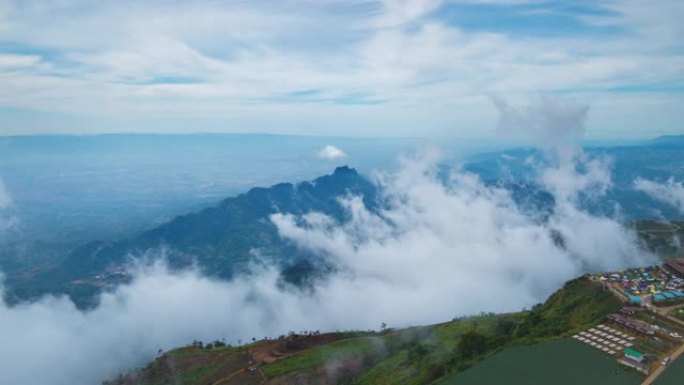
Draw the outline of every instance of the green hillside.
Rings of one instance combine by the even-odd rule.
[[[370,333],[345,333],[292,335],[274,340],[265,340],[237,348],[230,348],[219,345],[200,346],[196,344],[166,353],[147,367],[110,382],[111,385],[202,384],[248,384],[252,383],[283,384],[412,384],[419,385],[449,379],[502,349],[554,340],[587,326],[596,324],[608,314],[619,308],[619,301],[599,285],[583,277],[569,282],[545,302],[528,311],[506,314],[487,314],[460,318],[440,324],[396,330],[391,329]]]

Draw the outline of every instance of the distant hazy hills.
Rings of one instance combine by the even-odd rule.
[[[652,140],[653,145],[654,144],[665,145],[671,145],[684,146],[684,135],[665,135],[656,138]]]
[[[194,213],[179,216],[163,224],[128,238],[89,242],[67,251],[55,250],[39,264],[29,263],[9,269],[5,264],[7,299],[14,302],[52,292],[69,294],[80,306],[92,305],[93,294],[129,279],[124,268],[134,257],[158,258],[162,249],[170,267],[181,268],[196,264],[205,274],[228,279],[243,270],[256,254],[279,265],[284,280],[300,285],[330,267],[320,258],[308,254],[286,240],[281,239],[269,217],[275,213],[303,214],[316,211],[344,222],[347,214],[338,203],[339,197],[350,194],[362,196],[366,205],[373,210],[380,207],[378,187],[353,169],[345,166],[337,168],[332,174],[320,177],[310,182],[277,184],[268,188],[253,188],[248,192],[222,201],[216,205]],[[586,209],[597,214],[615,215],[615,207],[621,207],[619,215],[627,221],[637,221],[645,219],[680,219],[681,215],[672,208],[632,188],[634,179],[641,176],[653,180],[684,179],[683,157],[684,137],[662,137],[646,144],[609,147],[592,147],[586,150],[591,156],[609,155],[613,160],[613,189],[604,198],[582,202]],[[510,191],[513,198],[521,208],[541,220],[553,210],[553,197],[535,183],[534,172],[527,158],[539,155],[538,151],[521,149],[485,154],[474,158],[464,169],[477,174],[489,184],[495,184]],[[668,233],[669,239],[649,238],[649,243],[657,244],[659,249],[667,249],[672,235]]]
[[[362,196],[368,207],[375,207],[377,190],[374,185],[351,168],[345,166],[336,168],[333,174],[320,177],[311,182],[277,184],[269,188],[253,188],[247,193],[223,200],[219,205],[179,217],[130,239],[118,241],[99,241],[88,243],[73,250],[58,265],[40,272],[32,277],[12,282],[10,299],[30,298],[45,292],[66,292],[82,307],[90,304],[91,296],[103,287],[126,280],[125,275],[120,274],[121,268],[129,262],[129,256],[142,257],[152,249],[152,258],[158,257],[161,249],[172,268],[186,267],[196,262],[207,275],[228,278],[244,267],[256,251],[262,257],[273,260],[283,268],[283,278],[300,285],[314,269],[315,258],[306,255],[288,242],[280,238],[274,225],[269,218],[274,213],[304,214],[313,211],[323,213],[339,220],[344,220],[346,214],[336,199],[347,194]]]
[[[634,182],[638,177],[662,183],[671,178],[678,181],[684,181],[684,136],[663,136],[650,141],[641,142],[637,144],[609,146],[604,144],[585,148],[585,153],[591,157],[607,157],[610,161],[612,188],[599,199],[584,199],[581,203],[584,209],[596,214],[622,218],[627,221],[634,221],[646,219],[665,220],[683,220],[684,216],[675,207],[659,201],[641,191],[634,189]],[[484,180],[497,181],[509,181],[515,184],[535,184],[539,165],[544,165],[546,161],[543,151],[535,149],[513,149],[505,151],[481,154],[475,157],[463,168],[478,175]]]

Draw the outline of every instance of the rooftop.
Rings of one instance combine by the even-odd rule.
[[[627,356],[633,357],[637,359],[637,360],[641,360],[643,357],[643,353],[640,352],[632,348],[628,348],[630,347],[624,349],[624,354]]]
[[[684,258],[675,258],[665,261],[665,265],[679,274],[684,276]]]

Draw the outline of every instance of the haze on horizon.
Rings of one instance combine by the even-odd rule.
[[[681,132],[684,81],[683,4],[680,0],[641,1],[475,0],[374,0],[200,1],[95,2],[82,0],[32,1],[0,0],[0,135],[125,132],[258,132],[317,135],[496,137],[496,111],[491,99],[500,98],[514,105],[524,105],[542,95],[551,94],[591,105],[591,117],[586,126],[587,138],[641,138]]]

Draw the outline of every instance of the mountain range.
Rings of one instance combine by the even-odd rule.
[[[131,238],[115,241],[94,241],[73,249],[55,265],[33,274],[20,270],[8,276],[7,283],[10,289],[6,294],[10,302],[37,297],[47,292],[68,294],[81,308],[95,305],[95,296],[100,290],[128,281],[125,269],[135,258],[157,258],[163,255],[170,267],[179,269],[196,264],[209,276],[228,279],[247,266],[257,253],[261,257],[277,263],[282,269],[284,280],[301,286],[311,275],[324,269],[323,262],[280,237],[269,216],[276,213],[287,213],[299,215],[314,211],[324,214],[343,222],[347,214],[338,203],[338,198],[349,194],[362,197],[367,208],[377,207],[378,188],[352,168],[344,166],[336,168],[332,174],[320,177],[310,182],[276,184],[269,188],[253,188],[249,192],[223,200],[217,205],[197,212],[179,216],[166,223]]]
[[[196,265],[207,276],[229,279],[242,272],[257,258],[273,263],[280,268],[283,281],[301,286],[334,268],[325,259],[298,248],[291,242],[280,237],[276,227],[270,220],[271,214],[280,213],[299,215],[314,212],[322,213],[342,223],[349,216],[337,200],[344,195],[361,196],[367,208],[373,211],[382,207],[382,192],[378,186],[352,168],[343,165],[332,173],[307,182],[277,184],[267,188],[254,188],[243,194],[224,199],[217,204],[199,211],[178,216],[165,223],[122,239],[103,239],[65,248],[38,245],[38,256],[26,259],[4,259],[6,300],[11,303],[38,298],[47,292],[68,294],[80,308],[96,306],[98,293],[129,281],[128,267],[137,260],[164,258],[174,270]],[[633,179],[643,174],[659,180],[679,169],[671,164],[682,151],[682,137],[664,137],[642,145],[606,147],[591,147],[585,150],[592,156],[608,155],[613,158],[614,187],[604,199],[583,201],[584,208],[593,213],[611,215],[618,204],[622,208],[621,215],[638,226],[643,239],[655,249],[669,253],[677,252],[671,246],[673,236],[683,238],[681,227],[663,229],[652,220],[662,218],[677,219],[678,215],[673,208],[658,202],[632,188]],[[506,189],[522,210],[542,221],[553,209],[553,196],[536,184],[527,159],[532,156],[540,156],[539,151],[520,149],[479,155],[466,165],[465,169],[478,175],[488,184]],[[5,248],[4,253],[10,256],[15,250]],[[450,168],[444,167],[441,174],[447,175]]]

